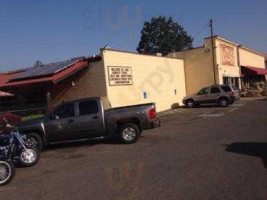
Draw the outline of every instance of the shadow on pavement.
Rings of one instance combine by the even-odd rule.
[[[62,150],[73,149],[85,147],[90,147],[101,144],[121,145],[124,145],[120,140],[119,138],[114,136],[114,137],[107,138],[103,139],[93,139],[88,141],[78,142],[68,142],[60,144],[52,144],[47,147],[44,151],[49,152],[47,151]],[[141,138],[143,137],[142,135]]]
[[[250,142],[248,143],[233,143],[229,145],[225,145],[228,147],[224,150],[226,151],[234,153],[244,154],[252,156],[256,156],[261,158],[266,169],[267,167],[267,143],[264,143]]]
[[[95,145],[101,143],[98,141],[87,141],[85,142],[76,142],[70,143],[56,144],[52,144],[47,146],[44,150],[46,152],[57,150],[71,149],[84,147],[86,146],[87,147],[91,147]]]
[[[256,101],[267,101],[267,98],[263,98],[265,99],[259,99]]]
[[[225,108],[223,107],[222,107],[218,104],[200,104],[202,105],[198,105],[192,108],[188,108],[185,106],[181,106],[178,108],[174,108],[177,109],[182,108],[191,109],[206,108]]]
[[[221,105],[215,104],[202,104],[202,105],[194,107],[195,108],[224,108],[220,106]]]

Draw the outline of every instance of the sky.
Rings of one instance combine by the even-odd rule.
[[[107,45],[113,48],[128,51],[135,51],[141,36],[140,32],[144,22],[149,20],[153,17],[161,16],[171,16],[173,19],[184,27],[188,34],[194,37],[194,46],[200,46],[204,44],[204,38],[209,36],[210,33],[208,27],[203,29],[210,19],[214,19],[214,30],[216,34],[238,43],[254,49],[263,53],[267,53],[267,0],[226,0],[222,1],[206,0],[137,0],[133,1],[117,0],[103,1],[93,0],[5,0],[0,0],[0,72],[4,72],[29,67],[39,60],[43,63],[60,61],[75,57],[99,54],[99,49]]]

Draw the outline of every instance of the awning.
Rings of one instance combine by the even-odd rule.
[[[11,97],[16,95],[9,93],[1,91],[0,92],[0,97]]]
[[[267,69],[254,67],[242,66],[241,65],[241,70],[243,75],[248,75],[246,76],[253,75],[267,75]]]

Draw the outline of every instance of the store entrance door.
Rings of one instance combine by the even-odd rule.
[[[237,88],[241,89],[239,87],[239,78],[237,77],[223,77],[223,84],[227,84],[225,85],[230,84],[234,84]]]

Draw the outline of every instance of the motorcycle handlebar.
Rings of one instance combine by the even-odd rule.
[[[15,128],[15,126],[13,126],[10,124],[9,124],[7,119],[5,118],[3,118],[4,123],[5,121],[5,126],[8,128]]]

